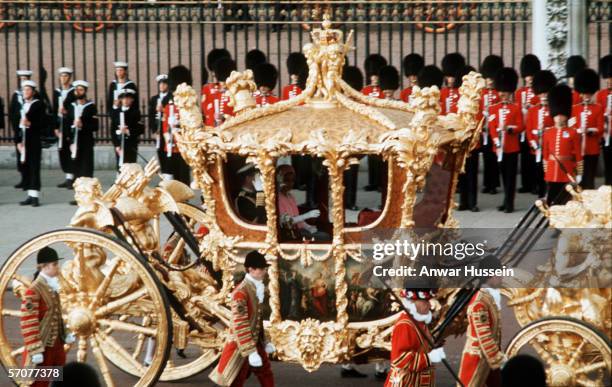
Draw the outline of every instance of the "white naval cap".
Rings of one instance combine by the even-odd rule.
[[[58,74],[62,74],[64,73],[69,74],[73,74],[73,70],[69,67],[60,67],[58,70]]]
[[[21,85],[22,88],[28,86],[32,88],[36,88],[37,86],[36,82],[35,82],[31,80],[26,80],[22,82]]]
[[[17,76],[28,76],[28,77],[32,76],[32,71],[30,70],[24,69],[20,69],[16,71]]]
[[[76,88],[76,87],[80,86],[86,88],[90,87],[89,86],[89,83],[87,81],[81,80],[77,80],[72,83],[72,86]]]
[[[117,68],[128,68],[128,63],[124,61],[115,61],[114,63],[114,67]]]
[[[122,89],[119,93],[118,97],[119,96],[120,97],[129,96],[127,95],[135,96],[135,90],[131,89]]]
[[[163,81],[167,81],[168,79],[168,75],[166,74],[159,74],[156,78],[156,80],[158,83]]]

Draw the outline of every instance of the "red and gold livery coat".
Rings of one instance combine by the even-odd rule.
[[[385,383],[385,387],[427,387],[435,385],[434,373],[434,368],[430,363],[428,355],[431,349],[427,340],[422,334],[430,334],[428,328],[425,323],[414,320],[411,316],[404,312],[400,316],[394,326],[391,339],[391,367]]]
[[[467,309],[468,325],[466,342],[462,356],[459,374],[459,378],[465,387],[480,387],[485,385],[490,386],[494,385],[491,370],[499,370],[504,358],[503,354],[500,349],[501,341],[501,329],[500,312],[492,296],[484,290],[480,290],[471,299]]]
[[[600,151],[600,143],[604,133],[604,116],[602,107],[598,104],[594,103],[580,103],[572,106],[572,117],[575,122],[572,127],[577,130],[586,129],[586,138],[580,140],[585,142],[580,148],[584,147],[583,151],[583,155],[599,155]],[[585,135],[584,133],[578,133],[581,137]],[[590,131],[593,127],[597,131]]]
[[[500,102],[492,106],[489,112],[489,128],[493,139],[499,138],[501,127],[503,126],[505,131],[503,134],[503,153],[515,153],[520,151],[520,145],[519,141],[520,133],[524,130],[522,114],[519,106],[514,103],[504,103]],[[493,141],[494,150],[497,150],[496,140]],[[507,131],[508,128],[513,128],[512,133]]]
[[[581,138],[575,129],[566,127],[561,128],[551,127],[545,130],[543,137],[543,165],[545,173],[545,181],[550,182],[559,182],[563,183],[570,182],[567,173],[571,174],[574,178],[577,174],[581,175],[583,167],[582,163],[581,144]],[[559,166],[560,162],[564,167]]]
[[[543,140],[543,133],[545,129],[554,125],[553,119],[550,115],[550,111],[548,105],[539,104],[530,108],[529,108],[525,124],[526,137],[530,146],[531,153],[535,154],[537,149],[541,148]]]

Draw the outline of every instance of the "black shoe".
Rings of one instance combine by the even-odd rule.
[[[518,192],[521,193],[525,193],[533,191],[531,189],[524,187],[520,187],[522,188],[519,188]]]
[[[505,205],[500,205],[502,206],[498,206],[497,209],[499,211],[505,211],[506,209]]]
[[[366,192],[370,192],[375,191],[379,189],[379,187],[375,185],[368,185],[364,187],[364,189]]]
[[[57,185],[58,188],[68,188],[72,187],[73,181],[74,180],[68,179],[67,179],[63,182]]]
[[[493,188],[489,190],[489,193],[493,195],[497,194],[498,192],[497,188]]]
[[[21,206],[30,205],[33,203],[33,197],[28,196],[26,200],[22,201],[19,203]]]
[[[513,207],[509,207],[505,209],[504,212],[507,213],[512,213],[514,211]]]
[[[480,211],[479,208],[480,207],[474,206],[471,209],[470,207],[470,211],[473,212],[478,212]]]
[[[73,200],[68,203],[71,205],[76,206],[77,204],[76,200]]]
[[[341,377],[344,378],[365,378],[368,376],[367,375],[360,372],[353,368],[348,369],[342,368],[341,373]]]
[[[40,206],[39,199],[37,198],[32,198],[32,204],[31,202],[32,207],[38,207]]]
[[[387,377],[387,372],[385,371],[376,371],[374,375],[375,379],[378,381],[385,381]]]
[[[468,206],[466,205],[460,205],[457,210],[460,211],[466,211],[468,208]]]
[[[15,185],[14,186],[15,189],[20,189],[24,187],[24,183],[22,182],[19,183]]]

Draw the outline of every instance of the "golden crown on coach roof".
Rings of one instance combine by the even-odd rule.
[[[322,28],[314,28],[311,34],[312,39],[313,43],[320,45],[328,45],[337,43],[342,41],[343,37],[343,31],[336,29],[332,29],[332,23],[329,14],[325,13],[323,17]]]

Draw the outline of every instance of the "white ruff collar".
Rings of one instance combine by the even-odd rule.
[[[257,280],[253,278],[248,272],[245,277],[248,281],[252,283],[256,288],[256,295],[258,299],[259,303],[263,303],[265,294],[265,286],[263,282],[264,281]]]
[[[483,290],[490,294],[493,298],[499,310],[500,309],[501,311],[501,294],[500,289],[486,287],[481,289]]]
[[[60,287],[59,285],[59,281],[58,277],[52,277],[48,276],[42,272],[38,274],[43,278],[44,278],[47,284],[50,288],[56,292],[59,292]]]
[[[411,315],[416,321],[423,322],[426,324],[430,323],[432,319],[432,315],[430,310],[427,314],[421,314],[417,312],[416,307],[413,302],[409,301],[404,298],[402,300],[403,305],[404,305]]]

